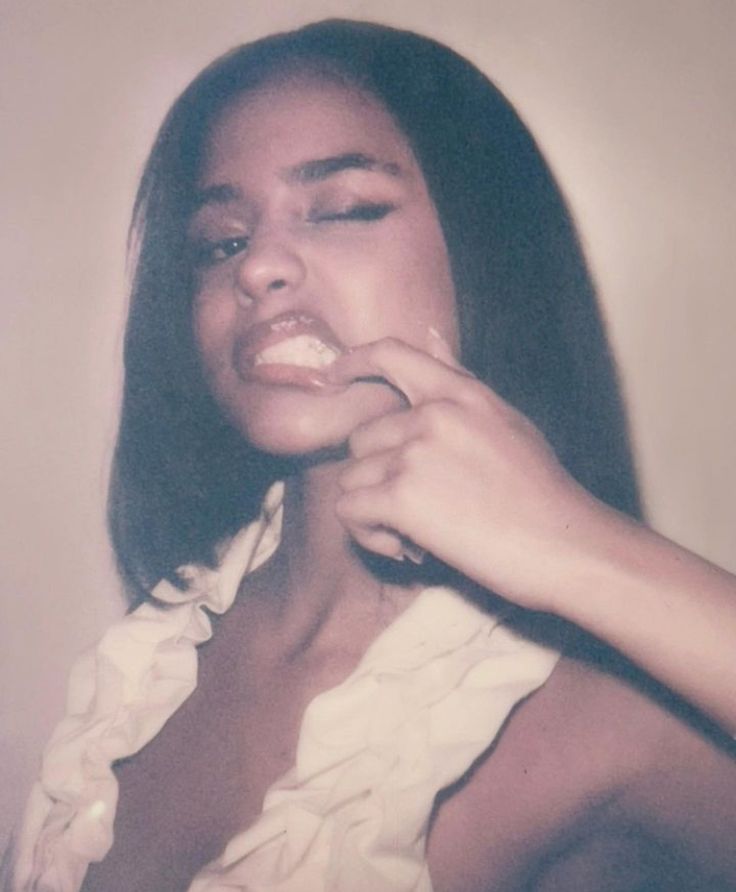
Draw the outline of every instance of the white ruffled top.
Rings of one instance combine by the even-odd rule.
[[[319,695],[305,709],[294,766],[268,790],[259,819],[229,842],[222,854],[195,877],[188,892],[345,892],[432,892],[425,851],[429,819],[436,794],[456,780],[491,743],[514,705],[546,681],[559,654],[522,638],[452,589],[427,587],[396,620],[377,637],[351,675],[338,686]],[[277,484],[268,494],[261,517],[234,537],[222,554],[217,570],[190,565],[181,571],[189,583],[185,592],[164,581],[152,591],[158,603],[148,601],[111,628],[94,650],[81,658],[70,677],[67,715],[55,730],[44,754],[40,778],[32,791],[17,843],[13,892],[79,892],[89,863],[103,859],[111,846],[118,791],[112,765],[135,753],[151,740],[197,686],[197,647],[213,634],[207,610],[221,615],[232,605],[243,577],[271,557],[280,540],[282,487]]]

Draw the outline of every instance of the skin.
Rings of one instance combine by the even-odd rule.
[[[232,255],[202,268],[193,322],[209,383],[221,406],[252,444],[269,452],[303,455],[344,441],[356,425],[402,404],[385,386],[358,385],[328,397],[297,387],[267,387],[242,380],[231,358],[238,338],[252,325],[291,311],[306,312],[327,323],[345,346],[352,347],[392,335],[426,350],[431,343],[430,326],[453,344],[457,341],[453,290],[444,238],[416,160],[382,108],[370,97],[325,82],[318,88],[331,113],[307,86],[271,87],[239,99],[213,134],[201,181],[202,191],[226,184],[240,195],[225,203],[211,202],[196,214],[189,229],[193,238],[226,245],[219,253]],[[311,182],[294,181],[294,172],[306,162],[358,153],[377,160],[376,170],[351,168]],[[340,219],[339,214],[366,206],[391,208],[380,221]]]
[[[238,599],[201,651],[199,685],[191,697],[143,751],[116,768],[121,790],[113,849],[103,863],[90,869],[83,890],[179,890],[260,812],[264,792],[292,763],[303,708],[319,692],[345,679],[372,641],[418,593],[414,586],[381,583],[357,557],[353,542],[388,556],[401,556],[408,540],[435,554],[473,581],[525,606],[566,616],[606,635],[630,655],[652,671],[662,670],[657,643],[624,616],[632,613],[643,629],[661,628],[661,576],[686,613],[691,585],[728,630],[727,578],[602,506],[570,480],[533,426],[462,369],[454,357],[457,335],[449,262],[436,212],[408,143],[379,103],[350,87],[314,78],[291,78],[242,97],[227,109],[212,132],[200,187],[229,187],[229,201],[209,201],[192,220],[191,238],[208,244],[194,310],[195,333],[210,386],[223,410],[254,445],[274,453],[313,456],[302,473],[288,481],[282,546],[270,562],[247,579],[248,597]],[[639,683],[564,657],[546,685],[513,713],[497,745],[437,801],[427,855],[436,892],[483,890],[715,890],[736,888],[736,864],[731,843],[736,825],[736,769],[718,729],[684,720],[669,700],[645,693]],[[253,380],[238,363],[238,345],[251,326],[288,312],[307,313],[328,325],[347,349],[318,386]],[[306,162],[349,154],[378,159],[374,170],[349,168],[308,183],[287,174]],[[345,216],[364,204],[392,206],[379,220]],[[717,655],[722,638],[704,623]],[[714,715],[732,715],[717,696]]]

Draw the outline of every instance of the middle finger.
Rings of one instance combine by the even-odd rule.
[[[410,408],[391,412],[358,426],[353,432],[349,438],[350,451],[354,458],[359,459],[372,453],[394,449],[404,443],[416,434],[417,426],[416,413]]]

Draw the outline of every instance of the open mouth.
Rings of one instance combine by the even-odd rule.
[[[307,333],[300,333],[266,347],[253,356],[253,367],[272,364],[292,366],[313,369],[323,369],[332,364],[340,354],[339,350],[313,334]]]
[[[303,387],[310,389],[330,390],[322,372],[344,352],[338,338],[324,320],[303,312],[289,312],[268,320],[257,323],[250,328],[236,346],[235,359],[237,368],[243,379],[262,383]]]

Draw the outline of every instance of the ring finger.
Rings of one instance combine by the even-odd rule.
[[[392,449],[387,449],[350,462],[344,471],[340,474],[339,483],[343,491],[347,492],[352,490],[380,485],[390,479],[396,472],[395,464],[397,459],[396,450]]]

